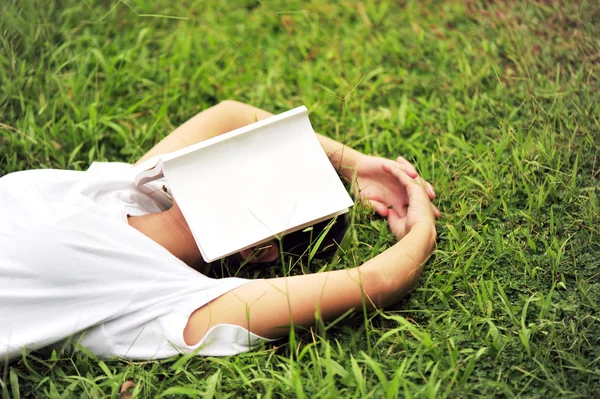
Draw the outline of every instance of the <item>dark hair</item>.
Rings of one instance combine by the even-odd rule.
[[[307,259],[314,249],[313,259],[328,261],[335,253],[339,245],[341,244],[349,225],[345,215],[340,215],[335,218],[323,221],[304,229],[284,235],[281,240],[280,252],[282,252],[284,261],[289,257],[296,258],[302,260]],[[252,274],[258,268],[262,269],[270,267],[277,266],[282,260],[281,254],[272,262],[266,262],[253,264],[245,262],[238,253],[208,264],[203,263],[193,266],[194,269],[203,274],[220,278],[225,276],[223,265],[227,269],[241,271],[241,277],[248,278],[253,278]],[[242,265],[246,265],[243,270],[238,269]],[[217,266],[219,263],[221,267]]]
[[[308,258],[310,254],[314,251],[314,257],[321,259],[326,259],[334,254],[341,242],[348,228],[348,223],[344,214],[334,218],[323,221],[304,229],[284,235],[281,240],[281,249],[284,256],[290,255],[295,257]]]

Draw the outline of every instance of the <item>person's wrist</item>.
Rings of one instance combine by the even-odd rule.
[[[355,149],[348,147],[347,148],[351,150],[350,156],[355,163],[356,164],[358,164],[360,161],[361,160],[368,157],[368,155],[364,154],[361,152]]]
[[[408,233],[414,232],[425,239],[429,243],[433,246],[437,238],[437,232],[433,218],[432,220],[421,220],[411,225],[409,229]]]
[[[354,175],[358,172],[361,162],[369,156],[349,147],[345,147],[344,150],[343,161],[342,159],[341,167],[339,172],[346,178],[350,180],[354,178]]]

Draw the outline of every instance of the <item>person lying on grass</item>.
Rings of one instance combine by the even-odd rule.
[[[435,196],[432,187],[419,176],[412,165],[401,157],[394,161],[362,154],[320,134],[319,140],[335,168],[347,179],[356,179],[360,198],[370,201],[378,214],[387,219],[391,230],[400,241],[384,252],[356,268],[288,277],[252,280],[237,278],[212,279],[194,270],[202,258],[182,214],[159,181],[140,188],[133,186],[132,165],[121,163],[95,163],[85,172],[58,170],[34,170],[13,173],[0,178],[0,346],[0,359],[12,359],[29,351],[52,346],[80,345],[98,356],[137,359],[157,359],[188,352],[204,355],[229,355],[241,353],[266,340],[280,338],[293,328],[312,326],[316,319],[330,320],[352,309],[374,309],[398,302],[416,283],[423,265],[432,252],[436,238],[435,219],[440,213],[431,202]],[[225,101],[196,115],[160,142],[137,162],[167,153],[271,116],[268,112],[237,102]],[[242,250],[241,257],[256,262],[269,262],[279,257],[277,242],[260,246],[260,251]]]

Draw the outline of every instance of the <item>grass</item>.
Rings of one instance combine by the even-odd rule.
[[[257,2],[177,1],[5,0],[0,5],[0,175],[32,168],[86,169],[93,160],[134,162],[159,139],[195,113],[226,98],[237,99],[277,112],[306,104],[316,130],[372,154],[393,157],[400,154],[415,162],[424,176],[434,184],[443,216],[438,223],[439,243],[416,289],[399,306],[374,314],[356,313],[247,354],[226,358],[179,357],[148,362],[103,361],[81,352],[43,356],[34,353],[0,369],[1,397],[115,397],[123,381],[136,381],[135,397],[482,397],[598,397],[600,390],[600,204],[600,90],[600,8],[596,1],[374,1],[307,2],[268,0]],[[345,253],[336,267],[357,265],[394,243],[384,222],[359,209]],[[276,274],[270,268],[262,276]]]

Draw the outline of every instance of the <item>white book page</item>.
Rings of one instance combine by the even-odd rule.
[[[301,114],[307,115],[307,107],[301,106],[285,112],[253,123],[223,134],[215,136],[203,141],[193,144],[172,152],[155,156],[139,164],[132,169],[132,173],[134,177],[134,184],[138,186],[163,177],[162,162],[174,159],[202,149],[219,142],[225,141],[231,138],[257,129]]]
[[[304,111],[214,144],[191,153],[164,161],[164,174],[170,186],[171,191],[192,231],[204,259],[209,262],[233,253],[285,231],[321,218],[338,213],[353,205],[352,201],[321,147]]]

